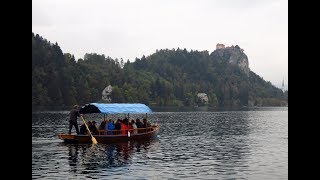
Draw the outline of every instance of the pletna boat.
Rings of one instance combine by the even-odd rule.
[[[98,130],[98,134],[92,136],[97,140],[98,143],[111,143],[124,141],[135,140],[145,140],[153,138],[157,136],[159,129],[159,125],[155,124],[145,128],[129,129],[124,132],[124,130]],[[144,104],[134,103],[136,104],[124,103],[90,103],[85,105],[80,108],[79,113],[83,115],[93,113],[99,113],[104,115],[104,119],[105,121],[108,114],[128,114],[128,118],[130,113],[133,114],[146,114],[146,119],[148,120],[147,114],[153,112],[149,107]],[[58,134],[59,139],[65,140],[63,142],[74,143],[91,143],[92,139],[90,135],[72,134]]]

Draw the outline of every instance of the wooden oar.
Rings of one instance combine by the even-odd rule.
[[[87,129],[87,130],[89,133],[91,137],[92,142],[93,144],[97,144],[98,142],[97,141],[92,135],[82,115],[81,117],[82,119]]]

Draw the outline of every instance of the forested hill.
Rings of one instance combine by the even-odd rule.
[[[68,53],[64,54],[57,43],[51,43],[37,34],[32,33],[32,106],[57,106],[79,104],[101,101],[101,93],[106,86],[111,85],[113,89],[111,94],[112,102],[136,102],[159,106],[199,106],[204,105],[225,107],[234,106],[278,106],[287,104],[287,94],[283,92],[250,70],[248,59],[239,46],[235,46],[218,49],[210,54],[208,51],[188,51],[185,49],[168,49],[160,50],[146,57],[144,56],[140,59],[136,58],[134,62],[125,62],[121,59],[113,59],[104,55],[92,54],[86,54],[83,59],[75,60],[74,56]],[[206,103],[197,97],[197,93],[207,93],[209,101]]]

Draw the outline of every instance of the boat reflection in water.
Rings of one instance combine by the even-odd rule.
[[[105,171],[106,174],[110,173],[113,167],[124,167],[129,165],[133,163],[133,161],[138,161],[142,160],[147,157],[147,153],[151,147],[156,147],[160,140],[156,139],[149,139],[151,140],[137,141],[132,141],[122,142],[107,144],[99,144],[95,145],[91,144],[72,144],[61,142],[61,145],[67,146],[69,152],[68,155],[69,155],[68,160],[71,173],[80,174],[90,174],[93,178],[95,173],[101,175],[101,171]]]

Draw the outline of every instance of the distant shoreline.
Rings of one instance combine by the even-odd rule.
[[[289,106],[262,106],[242,107],[217,107],[201,106],[197,107],[183,106],[149,106],[152,110],[154,112],[179,112],[177,111],[184,112],[195,111],[202,112],[221,111],[242,111],[249,110],[273,108],[284,108]],[[51,111],[69,111],[74,106],[33,106],[32,108],[32,112]]]

